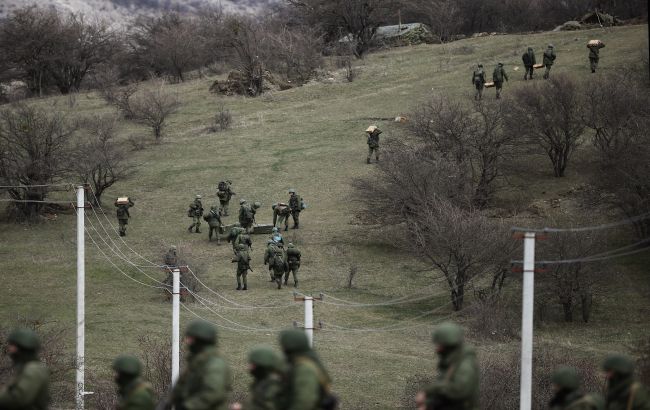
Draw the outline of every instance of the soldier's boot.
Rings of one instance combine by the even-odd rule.
[[[238,285],[236,289],[237,290],[241,290],[241,283],[240,278],[241,277],[237,276],[237,285]]]
[[[243,286],[242,290],[248,290],[247,283],[247,275],[243,275]]]
[[[370,164],[370,157],[368,157],[367,160],[367,164]]]
[[[285,232],[288,231],[288,225],[285,225],[285,229],[284,230]]]
[[[294,288],[297,288],[298,286],[298,281],[296,280],[294,280]]]
[[[244,291],[248,290],[247,285],[245,284],[242,289]]]
[[[376,161],[379,162],[379,156],[376,156]]]
[[[194,224],[190,225],[188,228],[188,232],[191,233],[193,228],[194,228]]]
[[[287,285],[288,281],[289,273],[288,271],[286,274],[285,272],[284,279],[284,285]]]

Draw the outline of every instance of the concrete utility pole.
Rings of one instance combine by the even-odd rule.
[[[172,358],[171,385],[174,386],[179,376],[180,360],[180,269],[174,268],[172,272],[173,278],[172,305]]]
[[[532,405],[532,373],[533,343],[533,322],[534,300],[535,247],[535,233],[530,232],[525,232],[524,238],[523,289],[522,314],[522,326],[521,369],[520,392],[520,410],[530,410]]]
[[[313,333],[314,329],[313,314],[313,300],[322,300],[322,296],[315,298],[311,296],[307,296],[299,297],[294,293],[294,301],[304,301],[304,329],[306,334],[308,338],[310,347],[313,347]]]
[[[77,186],[77,201],[76,205],[77,213],[77,344],[76,348],[77,352],[76,359],[76,410],[84,410],[85,380],[84,382],[85,362],[84,364],[85,356],[85,190],[84,186]]]

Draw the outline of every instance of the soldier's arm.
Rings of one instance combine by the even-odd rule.
[[[153,410],[155,407],[154,400],[150,392],[144,389],[131,395],[131,396],[124,404],[121,408],[121,410]]]
[[[205,372],[202,378],[201,387],[200,391],[184,402],[184,410],[200,410],[216,408],[227,400],[227,396],[228,392],[226,387],[228,383],[228,371],[225,362],[220,359],[214,359],[208,361],[205,367]]]
[[[478,382],[477,370],[471,360],[463,360],[455,371],[453,376],[448,380],[444,380],[434,383],[426,392],[430,393],[434,396],[439,395],[455,401],[466,399],[472,395]]]
[[[38,364],[30,363],[25,368],[22,373],[13,385],[9,386],[6,390],[0,393],[0,409],[11,409],[28,408],[36,398],[43,384],[48,379],[47,371],[42,365]]]
[[[305,365],[298,365],[294,374],[293,380],[290,381],[293,385],[293,395],[290,399],[291,407],[287,410],[299,410],[316,408],[320,394],[320,386],[317,375],[313,369]]]

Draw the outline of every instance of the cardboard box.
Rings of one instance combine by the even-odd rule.
[[[495,86],[495,83],[493,82],[486,82],[484,85],[485,88],[491,88]]]
[[[590,47],[594,46],[598,46],[603,43],[599,40],[595,39],[589,41],[587,46]]]
[[[539,69],[544,67],[544,64],[540,64],[542,63],[533,65],[534,70],[535,69]]]
[[[117,200],[117,204],[120,205],[128,205],[129,203],[129,198],[127,197],[118,197]]]

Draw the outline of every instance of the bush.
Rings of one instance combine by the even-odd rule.
[[[226,108],[222,103],[218,109],[218,113],[214,116],[213,121],[209,128],[209,132],[216,132],[225,131],[231,128],[232,123],[233,119],[230,110]]]

